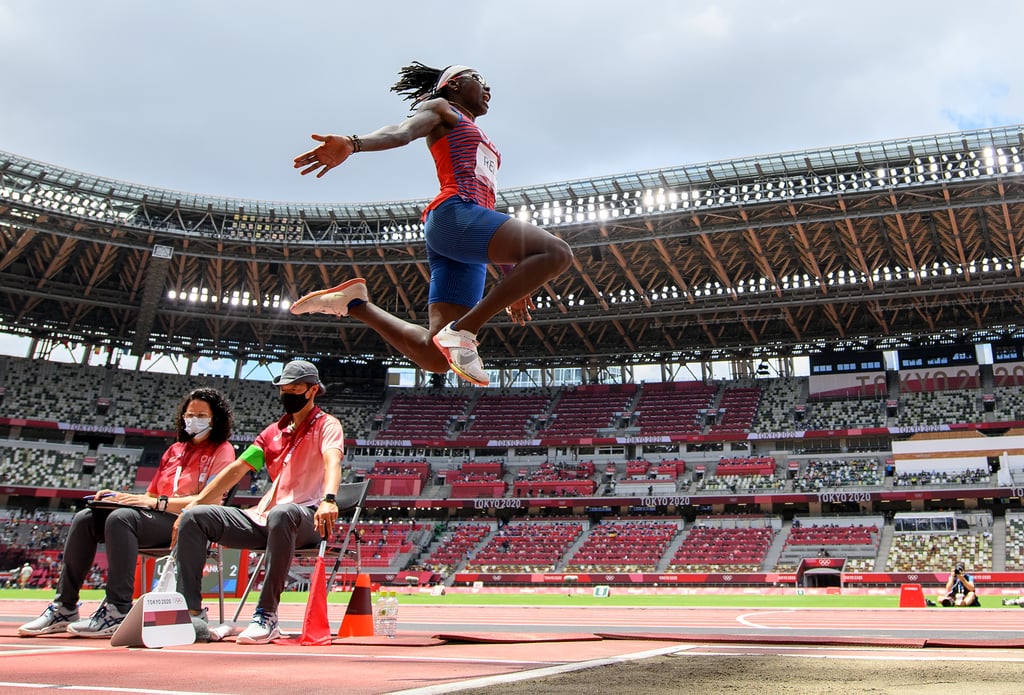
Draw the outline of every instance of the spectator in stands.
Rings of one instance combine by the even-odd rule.
[[[177,523],[178,589],[184,596],[199,639],[209,639],[209,631],[201,604],[201,583],[208,541],[240,549],[266,550],[266,576],[252,621],[236,639],[241,644],[263,644],[279,637],[277,610],[296,547],[310,547],[328,536],[339,514],[334,494],[340,483],[344,447],[342,423],[316,406],[315,398],[326,391],[315,366],[306,360],[290,361],[274,381],[286,415],[264,429],[252,444],[211,483],[198,498],[189,503]],[[273,482],[256,507],[247,510],[211,505],[248,473],[265,469]]]
[[[63,561],[56,598],[41,616],[19,628],[19,636],[33,636],[67,631],[83,637],[104,638],[113,634],[131,608],[138,548],[157,548],[169,545],[177,514],[197,497],[206,484],[234,459],[234,449],[228,441],[233,426],[233,414],[227,399],[213,388],[198,388],[187,394],[179,404],[175,420],[176,440],[164,453],[158,468],[145,493],[139,494],[99,490],[94,497],[94,505],[80,511],[74,517],[64,546]],[[90,618],[79,620],[78,609],[79,593],[93,566],[97,545],[105,543],[108,562],[108,575],[105,598]]]
[[[941,605],[946,607],[975,606],[980,606],[980,602],[977,597],[974,577],[965,571],[965,565],[959,561],[955,566],[954,571],[950,574],[945,587],[946,594],[940,601]]]
[[[495,210],[496,175],[501,159],[494,145],[476,125],[476,120],[488,112],[490,90],[481,74],[467,66],[453,65],[441,70],[416,62],[403,68],[392,90],[413,101],[414,114],[397,125],[383,127],[365,136],[312,135],[321,144],[295,158],[294,165],[303,175],[316,171],[319,178],[357,152],[389,150],[424,137],[436,164],[441,191],[424,211],[424,231],[431,274],[428,307],[429,329],[405,322],[369,302],[364,279],[355,278],[333,288],[312,293],[296,301],[290,311],[297,314],[316,312],[352,317],[367,324],[421,368],[441,374],[451,369],[468,382],[486,387],[490,380],[477,350],[476,334],[482,326],[503,309],[520,326],[531,318],[532,292],[567,269],[572,261],[572,252],[565,242],[537,226]],[[484,295],[487,264],[498,265],[506,275]]]

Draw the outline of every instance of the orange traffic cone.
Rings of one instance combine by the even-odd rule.
[[[355,586],[346,611],[344,618],[337,634],[338,638],[374,636],[373,613],[369,575],[360,573],[356,579]]]
[[[325,572],[323,555],[321,553],[317,558],[313,574],[310,581],[310,590],[304,617],[302,633],[300,637],[300,645],[305,646],[322,646],[331,644],[331,637],[328,613]]]

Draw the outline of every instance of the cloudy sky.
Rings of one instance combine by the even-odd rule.
[[[1020,51],[1011,32],[1024,24],[1024,3],[998,2],[752,0],[731,2],[564,0],[409,2],[186,0],[147,3],[136,0],[0,0],[0,150],[105,177],[208,195],[293,202],[364,202],[429,198],[437,185],[422,141],[399,150],[360,155],[320,180],[300,177],[291,165],[294,156],[309,148],[311,132],[364,133],[405,118],[408,104],[388,91],[400,67],[414,59],[439,67],[458,62],[479,68],[493,88],[491,110],[480,124],[502,150],[501,187],[530,185],[754,155],[1024,122]]]

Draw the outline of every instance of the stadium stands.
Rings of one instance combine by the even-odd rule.
[[[451,498],[492,498],[505,496],[507,485],[504,479],[504,469],[502,461],[491,461],[487,462],[467,461],[454,471],[449,471],[446,477],[446,481],[451,487]]]
[[[532,435],[538,421],[545,416],[550,402],[549,396],[539,394],[485,394],[476,399],[463,429],[458,436],[463,438],[502,439],[506,440],[523,439]]]
[[[569,496],[592,495],[597,487],[594,478],[594,466],[592,462],[584,462],[577,464],[567,464],[563,463],[553,464],[548,462],[526,470],[520,469],[513,484],[513,494],[518,497]]]
[[[499,528],[487,543],[469,561],[466,571],[490,572],[547,572],[554,571],[562,557],[583,532],[583,523],[571,521],[537,521],[533,522],[512,522]]]
[[[390,402],[380,430],[375,435],[377,439],[415,440],[420,439],[447,439],[454,424],[465,419],[469,397],[462,395],[443,395],[396,394]]]
[[[773,538],[773,529],[766,527],[713,527],[701,525],[697,523],[688,533],[669,563],[667,571],[684,572],[700,572],[724,569],[733,572],[759,572]]]
[[[398,389],[372,394],[335,392],[333,406],[379,441],[396,440],[395,451],[421,455],[367,458],[370,447],[355,455],[354,467],[372,480],[371,497],[512,501],[609,495],[582,503],[624,511],[639,498],[677,495],[683,507],[688,494],[771,494],[788,489],[801,493],[897,491],[907,487],[985,489],[998,484],[994,471],[973,467],[883,475],[888,451],[816,455],[794,451],[780,461],[746,433],[817,426],[840,429],[885,425],[887,407],[881,400],[856,398],[806,402],[806,380],[791,378],[750,382],[655,384],[456,392]],[[0,357],[0,412],[6,413],[0,441],[0,477],[23,487],[75,492],[70,500],[99,487],[143,490],[167,441],[175,404],[188,389],[204,383],[222,389],[232,401],[245,438],[279,416],[280,407],[268,382],[123,371],[102,367],[60,364]],[[767,529],[705,529],[706,519],[688,532],[675,531],[663,548],[663,530],[682,527],[683,519],[658,517],[611,523],[561,522],[576,526],[571,542],[558,536],[534,549],[527,540],[509,540],[509,547],[523,545],[511,556],[484,540],[495,534],[495,523],[483,514],[456,522],[430,552],[419,552],[420,542],[372,536],[364,548],[365,566],[394,572],[410,561],[450,575],[463,565],[477,570],[546,572],[763,571],[775,533]],[[933,571],[945,571],[946,558],[957,554],[978,570],[1006,566],[1007,571],[1024,571],[1024,521],[1007,510],[1005,540],[979,528],[950,535],[896,533],[890,546],[880,542],[886,524],[815,524],[807,517],[778,540],[774,571],[788,571],[823,548],[846,559],[848,571],[922,571],[939,552]],[[982,391],[932,391],[901,393],[897,423],[948,411],[942,422],[978,422]],[[511,440],[530,450],[528,441],[561,433],[573,438],[607,437],[607,451],[595,445],[592,459],[542,445],[525,454],[500,446],[476,460],[482,441]],[[992,417],[1014,417],[1024,405],[1021,386],[996,387]],[[44,567],[52,564],[44,550],[5,546],[0,557],[28,556]],[[726,434],[723,446],[703,448],[676,436],[702,436]],[[402,448],[404,439],[445,441],[451,450]],[[545,534],[554,520],[531,519],[519,535]],[[648,542],[640,549],[629,523],[644,528]],[[627,447],[617,443],[638,435],[655,437],[651,448],[642,439]],[[20,418],[29,404],[36,423],[28,428]],[[54,379],[70,385],[58,394],[48,386]],[[687,469],[698,482],[688,489]],[[729,508],[724,500],[715,514]]]
[[[702,432],[706,414],[712,410],[718,386],[697,382],[644,383],[634,414],[641,436]]]
[[[379,461],[374,463],[372,468],[364,474],[371,482],[368,494],[376,496],[418,496],[431,477],[431,465],[425,460],[418,461]]]
[[[883,482],[881,466],[877,460],[858,458],[849,459],[814,459],[808,460],[803,472],[794,480],[793,489],[797,491],[808,492],[831,488],[878,486]]]
[[[718,422],[711,425],[710,430],[716,432],[736,431],[745,432],[750,430],[756,414],[761,394],[760,388],[756,386],[750,387],[736,387],[724,389],[718,407],[720,418]]]
[[[678,532],[681,525],[679,521],[633,520],[611,520],[592,527],[586,535],[582,545],[568,557],[564,572],[634,572],[655,571],[665,551]]]
[[[597,385],[595,386],[580,386],[563,391],[554,404],[547,426],[543,431],[543,436],[571,438],[596,436],[599,430],[615,427],[616,421],[629,412],[636,392],[635,385],[623,385],[615,386]]]
[[[444,576],[451,574],[470,557],[475,549],[494,529],[494,525],[490,523],[465,522],[449,525],[431,547],[417,562],[422,566],[432,570]]]

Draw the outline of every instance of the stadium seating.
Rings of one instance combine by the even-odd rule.
[[[634,412],[635,423],[640,427],[640,435],[647,436],[702,432],[705,414],[712,409],[718,387],[700,382],[664,382],[660,383],[644,384]]]
[[[512,522],[501,527],[484,546],[470,558],[466,571],[485,572],[549,572],[554,570],[568,549],[579,537],[583,531],[582,522],[560,521],[537,521],[533,522]]]
[[[992,570],[993,557],[991,536],[981,532],[949,534],[933,533],[900,533],[895,536],[885,563],[885,571],[896,572],[923,571],[948,572],[954,561],[962,561],[974,571]]]
[[[433,550],[421,557],[418,562],[422,566],[443,575],[448,575],[464,562],[480,542],[495,529],[491,523],[480,523],[468,522],[449,525],[447,529],[442,532]]]
[[[509,395],[505,394],[484,394],[477,399],[473,405],[464,428],[459,434],[459,438],[512,440],[530,437],[538,421],[547,411],[550,401],[549,396],[538,394]]]
[[[591,528],[582,544],[568,559],[564,572],[642,572],[654,572],[666,549],[679,531],[680,522],[643,520],[622,520],[618,521],[605,521]]]
[[[618,418],[628,413],[636,392],[635,385],[624,385],[616,386],[596,385],[594,386],[580,386],[563,391],[555,403],[546,428],[540,434],[547,437],[592,437],[597,435],[598,430],[614,427]]]
[[[772,528],[742,528],[708,527],[699,525],[690,529],[682,543],[670,561],[667,571],[685,572],[690,571],[706,571],[724,569],[733,572],[759,572],[773,538]]]
[[[811,492],[829,488],[860,486],[878,486],[883,484],[881,465],[876,459],[814,459],[808,460],[802,474],[797,476],[793,484],[794,491]]]
[[[885,408],[884,401],[873,399],[856,399],[854,400],[841,400],[819,401],[809,403],[804,426],[799,429],[814,430],[832,430],[850,427],[863,428],[880,427],[885,424]]]
[[[446,483],[451,486],[451,498],[492,498],[505,496],[507,485],[504,479],[504,469],[501,461],[492,461],[486,462],[466,461],[457,470],[449,471],[446,477]]]
[[[447,439],[454,422],[465,418],[469,397],[462,395],[445,396],[425,394],[396,394],[392,399],[384,416],[381,429],[374,435],[378,439],[416,440],[421,439]]]
[[[718,408],[720,419],[717,423],[712,424],[709,429],[716,432],[737,431],[743,432],[750,431],[756,414],[761,392],[759,387],[753,386],[751,387],[737,387],[724,389]]]
[[[592,495],[597,487],[594,478],[594,466],[592,462],[583,462],[576,464],[553,464],[548,462],[539,466],[520,469],[513,484],[513,495],[517,497],[546,496],[575,496]]]
[[[417,461],[381,461],[375,462],[371,469],[364,474],[371,482],[368,494],[374,496],[418,496],[430,479],[431,471],[429,463],[424,460]]]

